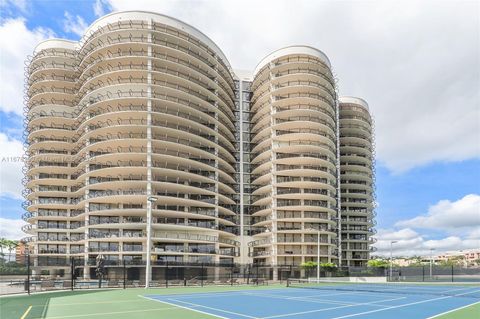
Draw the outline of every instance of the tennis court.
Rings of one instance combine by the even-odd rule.
[[[0,298],[0,318],[5,319],[20,319],[47,318],[51,319],[96,318],[118,319],[135,318],[202,319],[225,318],[235,319],[254,318],[297,318],[301,319],[318,318],[384,318],[403,318],[407,319],[424,318],[455,319],[477,318],[480,313],[480,286],[469,284],[404,284],[398,285],[337,283],[333,284],[296,282],[292,281],[289,288],[284,285],[265,286],[207,287],[182,287],[174,288],[93,290],[40,293],[29,296],[17,296]]]
[[[257,291],[241,291],[221,293],[189,294],[166,296],[148,295],[143,297],[164,303],[223,318],[237,319],[250,318],[297,318],[302,319],[325,318],[410,318],[427,318],[459,308],[473,304],[480,301],[480,287],[476,286],[425,284],[358,283],[328,282],[315,283],[302,281],[293,281],[288,288]]]

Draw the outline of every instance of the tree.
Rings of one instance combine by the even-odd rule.
[[[320,268],[328,272],[332,272],[332,271],[336,270],[337,266],[336,264],[332,263],[320,263]]]
[[[8,247],[7,246],[7,243],[9,241],[5,238],[0,238],[0,258],[3,259],[4,259],[5,254],[4,253],[4,248]]]
[[[420,267],[424,266],[424,262],[422,261],[422,257],[419,256],[415,256],[410,258],[411,262],[409,265],[409,266],[416,267]]]
[[[473,265],[480,266],[480,257],[479,259],[475,259],[472,263]]]
[[[445,267],[459,266],[462,264],[464,260],[464,256],[455,256],[453,257],[446,259],[448,260],[443,260],[439,262],[439,265]]]
[[[6,247],[7,248],[9,252],[9,256],[8,261],[9,262],[11,261],[12,251],[14,251],[18,245],[18,242],[14,240],[7,240]]]
[[[367,267],[378,268],[388,268],[389,266],[389,265],[388,261],[383,260],[379,259],[371,259],[373,260],[369,260],[367,264],[369,266]]]
[[[307,273],[307,277],[310,276],[312,270],[317,268],[317,263],[313,261],[306,261],[308,262],[304,262],[300,265]]]

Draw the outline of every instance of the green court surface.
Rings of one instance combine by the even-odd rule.
[[[273,318],[280,317],[297,318],[295,315],[265,316],[239,314],[248,308],[263,295],[273,299],[277,298],[279,303],[277,308],[299,298],[304,301],[314,302],[318,305],[319,300],[315,301],[306,298],[312,294],[311,290],[287,288],[283,285],[271,285],[267,286],[224,286],[164,288],[140,289],[142,288],[98,290],[62,291],[32,294],[31,296],[24,295],[0,297],[0,319],[21,319],[44,318],[54,319],[81,318],[123,319],[130,318],[202,319],[235,318]],[[467,319],[480,318],[480,301],[476,302],[472,299],[468,301],[466,306],[457,310],[446,312],[442,311],[442,315],[428,317],[437,319]],[[200,298],[206,302],[210,300],[217,307],[228,307],[230,303],[238,303],[241,309],[236,312],[223,311],[222,315],[213,315],[210,307],[197,308],[181,306],[189,303],[177,304],[171,300],[178,301],[182,298]],[[386,313],[382,315],[377,304],[373,306],[374,311],[369,312],[379,314],[373,318],[393,318]],[[351,306],[335,304],[332,309],[338,309],[373,304],[368,302],[362,304],[358,303]],[[394,300],[404,303],[405,297],[395,295],[381,298],[387,300]],[[344,317],[370,318],[371,314],[362,316],[362,311]],[[303,297],[290,297],[284,296],[287,292],[307,294]],[[315,311],[310,316],[304,317],[300,315],[298,318],[320,318],[324,317]],[[449,297],[437,297],[431,300],[439,299],[440,303],[445,303]],[[241,298],[253,298],[251,303],[242,302]],[[264,306],[270,307],[270,301],[259,301]],[[326,318],[345,318],[340,314]],[[224,299],[217,303],[213,300],[219,296]],[[337,293],[336,299],[347,293]],[[322,294],[319,298],[332,297]],[[295,311],[304,310],[296,307]],[[327,292],[327,294],[335,295],[335,293]],[[420,304],[421,308],[428,304]],[[380,299],[377,294],[374,299]],[[157,296],[152,299],[148,296]],[[234,296],[233,299],[226,296]],[[398,315],[402,312],[394,312]]]
[[[156,319],[160,318],[177,319],[210,319],[219,317],[199,313],[194,311],[146,299],[140,296],[149,294],[164,295],[192,293],[223,292],[235,290],[257,290],[285,287],[272,285],[263,287],[242,286],[236,287],[226,286],[196,287],[192,288],[186,287],[162,289],[162,288],[143,289],[139,288],[125,289],[69,291],[52,292],[18,296],[9,296],[0,298],[0,319],[23,319],[46,318],[51,319],[74,318],[129,319],[133,318]]]
[[[466,307],[443,315],[435,318],[442,319],[471,319],[480,318],[480,303],[477,303],[477,304]]]

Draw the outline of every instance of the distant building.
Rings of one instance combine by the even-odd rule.
[[[452,251],[446,252],[440,255],[432,256],[427,256],[404,258],[402,257],[394,258],[392,263],[401,267],[408,267],[414,265],[419,265],[429,264],[432,258],[434,264],[438,264],[449,261],[453,260],[457,261],[459,266],[467,267],[471,267],[480,266],[480,249],[471,249],[473,250]]]
[[[473,249],[471,250],[451,251],[435,257],[437,261],[442,261],[457,260],[459,264],[466,267],[475,266],[480,266],[480,249]]]
[[[415,258],[395,258],[397,259],[393,259],[393,264],[397,265],[401,267],[407,267],[412,265],[413,264],[418,263],[419,259]]]
[[[25,257],[27,249],[26,245],[24,243],[20,242],[19,241],[17,248],[16,246],[15,255],[15,260],[17,263],[24,264],[25,262]]]

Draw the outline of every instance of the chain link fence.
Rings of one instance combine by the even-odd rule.
[[[107,288],[124,288],[145,287],[145,262],[141,260],[116,261],[106,260],[102,278],[97,278],[96,259],[91,259],[86,261],[82,258],[44,259],[27,256],[22,257],[23,263],[12,262],[0,265],[0,294],[29,293],[54,290],[73,290]],[[156,261],[152,263],[150,287],[169,287],[192,286],[221,285],[267,285],[272,282],[281,283],[285,282],[290,278],[301,278],[316,277],[317,273],[316,268],[306,269],[296,265],[278,265],[250,264],[244,265],[219,263],[181,262]],[[420,282],[480,282],[480,267],[474,268],[427,266],[393,268],[391,278],[389,268],[360,267],[320,269],[320,277],[385,277],[391,281]]]
[[[388,280],[393,281],[420,282],[480,282],[480,267],[473,267],[469,268],[456,266],[452,265],[448,266],[431,265],[433,266],[425,265],[424,266],[408,267],[396,267],[392,269],[392,277]]]

